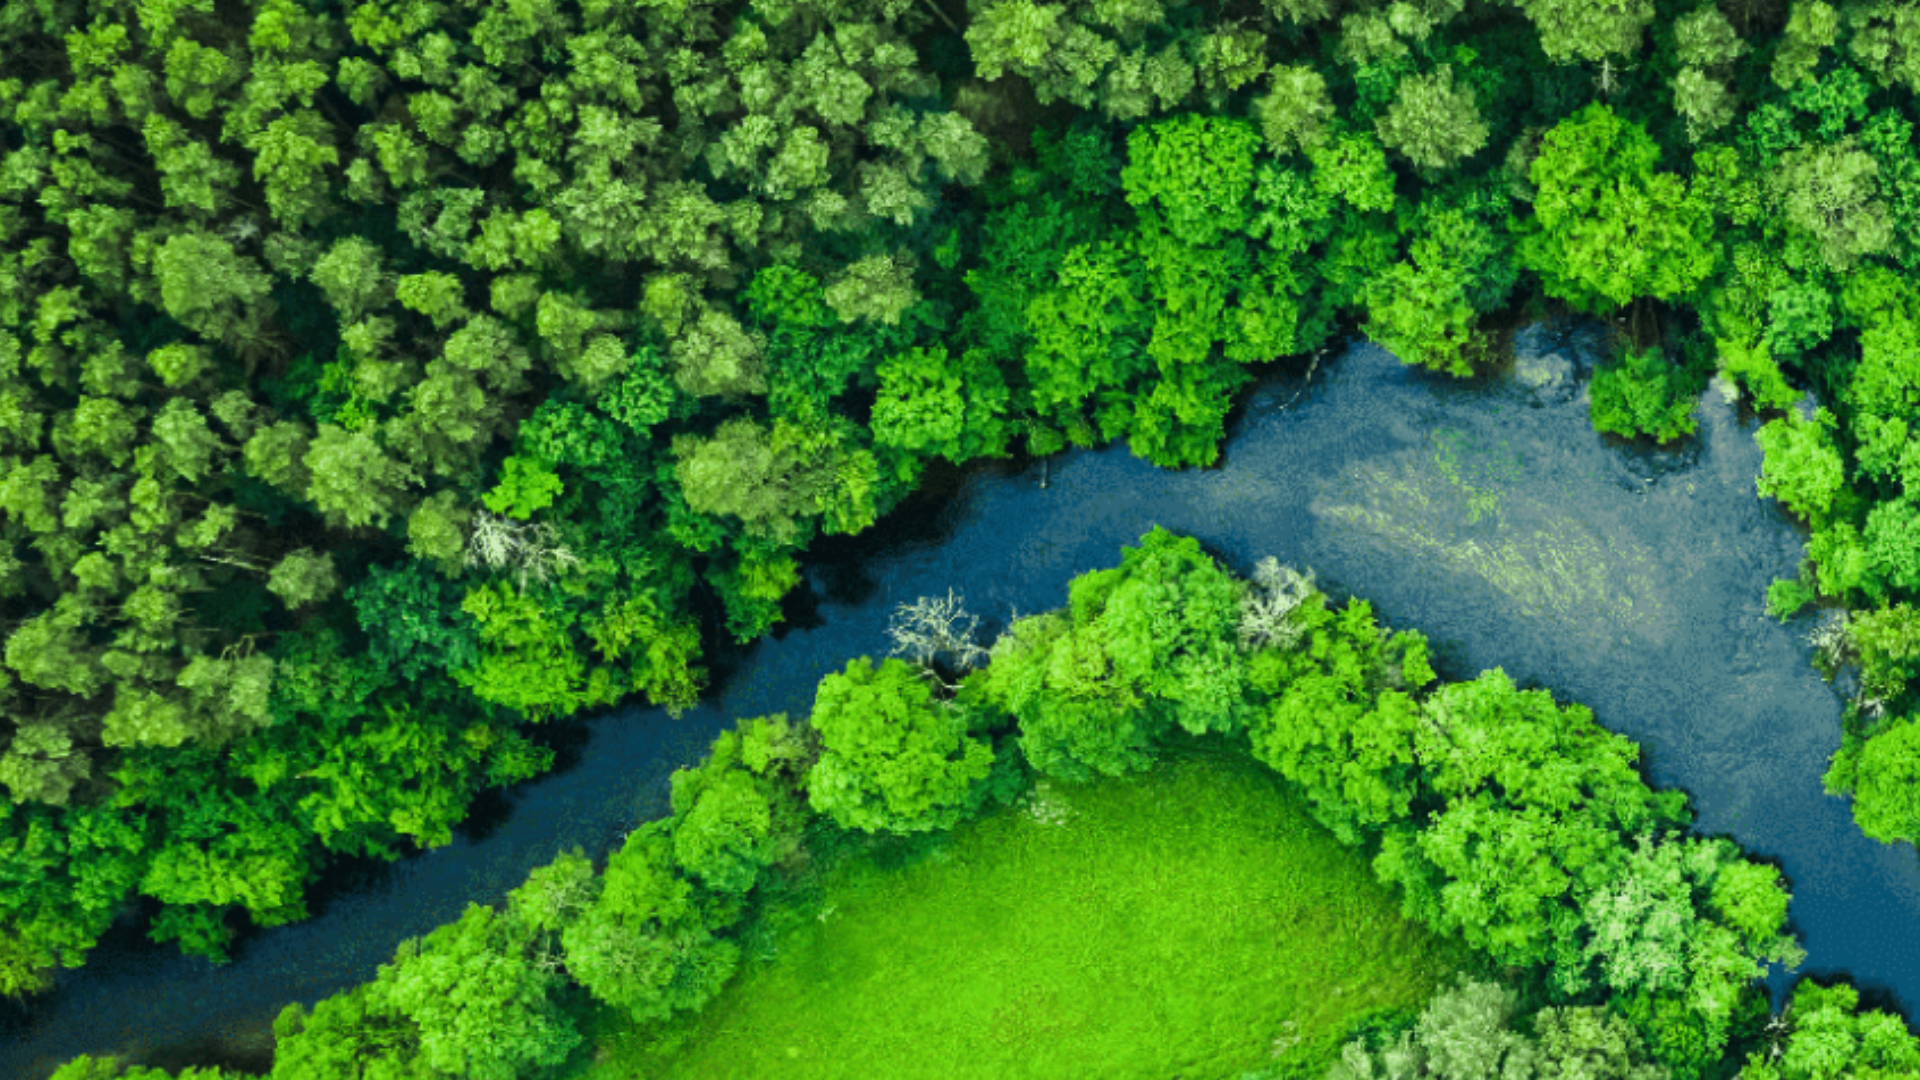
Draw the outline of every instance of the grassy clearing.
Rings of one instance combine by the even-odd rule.
[[[1417,1006],[1454,971],[1472,963],[1468,950],[1399,917],[1395,896],[1374,881],[1366,862],[1315,824],[1283,782],[1243,756],[1188,753],[1172,757],[1151,773],[1084,785],[1045,783],[1027,799],[918,846],[866,845],[828,860],[774,900],[748,937],[752,959],[731,986],[699,1015],[637,1032],[603,1027],[597,1061],[579,1074],[594,1080],[715,1080],[747,1076],[766,1080],[1066,1077],[1212,1079],[1280,1065],[1319,1066],[1354,1020],[1375,1010]]]

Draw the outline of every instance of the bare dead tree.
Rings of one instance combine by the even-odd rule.
[[[971,669],[987,658],[989,652],[976,641],[979,618],[965,611],[964,602],[950,589],[946,597],[925,597],[897,606],[887,631],[894,643],[893,654],[909,656],[934,680],[947,689],[953,689],[940,676],[935,663],[944,656],[957,673]]]

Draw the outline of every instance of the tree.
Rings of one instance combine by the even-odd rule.
[[[825,288],[824,300],[844,324],[865,319],[889,326],[897,325],[906,311],[920,301],[913,279],[916,260],[904,251],[893,254],[869,255],[850,264]]]
[[[1746,1080],[1817,1080],[1828,1077],[1897,1075],[1920,1069],[1920,1045],[1899,1016],[1881,1011],[1859,1012],[1859,991],[1842,983],[1824,987],[1806,979],[1798,984],[1777,1025],[1770,1025],[1769,1046],[1751,1052],[1740,1074]]]
[[[1645,435],[1664,443],[1693,433],[1696,428],[1697,397],[1703,382],[1694,371],[1678,368],[1666,360],[1657,346],[1641,351],[1626,348],[1615,361],[1596,373],[1589,388],[1591,421],[1595,430],[1630,438]]]
[[[218,1066],[186,1066],[176,1073],[160,1068],[128,1065],[115,1058],[91,1058],[85,1054],[55,1070],[50,1080],[240,1080],[245,1074],[229,1071]]]
[[[1877,2],[1849,6],[1846,15],[1850,31],[1848,46],[1853,59],[1885,86],[1903,85],[1910,90],[1920,87],[1920,14],[1905,5],[1878,0]]]
[[[1878,162],[1851,137],[1836,142],[1811,145],[1788,151],[1768,178],[1767,192],[1792,231],[1813,244],[1827,268],[1845,274],[1864,258],[1886,251],[1893,239],[1892,221],[1880,196]]]
[[[1667,1070],[1648,1060],[1641,1038],[1629,1023],[1601,1007],[1546,1008],[1531,1016],[1532,1037],[1518,1029],[1519,994],[1504,985],[1465,978],[1435,994],[1412,1028],[1391,1041],[1373,1035],[1348,1042],[1327,1076],[1329,1080],[1478,1080],[1500,1076],[1501,1080],[1666,1080]]]
[[[1151,763],[1154,739],[1175,723],[1194,733],[1238,730],[1250,713],[1241,693],[1246,674],[1236,646],[1243,587],[1201,551],[1196,541],[1156,529],[1124,551],[1121,566],[1075,580],[1069,611],[1016,620],[995,643],[978,693],[1019,722],[1021,748],[1034,767],[1044,773],[1076,781],[1143,768]]]
[[[803,730],[778,715],[745,720],[739,729],[722,733],[707,759],[694,768],[676,770],[671,779],[676,864],[706,887],[722,893],[746,893],[754,887],[762,869],[786,859],[798,850],[808,813],[800,797],[798,775],[809,754]]]
[[[1732,121],[1736,114],[1736,103],[1726,84],[1713,78],[1697,67],[1687,67],[1680,70],[1674,78],[1674,110],[1685,120],[1689,139],[1697,143]]]
[[[709,439],[684,434],[673,439],[674,473],[690,507],[698,513],[731,515],[742,520],[748,535],[785,544],[800,541],[817,514],[825,517],[829,531],[855,532],[872,521],[871,486],[878,478],[872,454],[846,448],[839,432],[802,426],[777,418],[769,430],[742,415],[723,422]]]
[[[242,340],[242,323],[256,317],[271,288],[271,277],[252,259],[237,253],[229,240],[203,232],[182,232],[169,237],[153,255],[153,272],[158,285],[160,303],[166,312],[185,326],[209,338],[231,344]]]
[[[455,672],[455,678],[482,700],[503,705],[537,718],[569,715],[583,708],[613,703],[625,689],[614,682],[611,671],[594,666],[573,643],[572,630],[578,616],[559,596],[515,592],[504,582],[498,581],[469,590],[460,607],[478,623],[484,650],[478,662]]]
[[[1328,121],[1333,117],[1333,106],[1328,96],[1324,77],[1309,65],[1275,66],[1271,71],[1271,92],[1255,100],[1253,110],[1270,151],[1277,155],[1315,150],[1324,142]]]
[[[1821,0],[1795,0],[1781,42],[1774,54],[1771,72],[1773,80],[1781,88],[1789,88],[1811,76],[1819,63],[1822,51],[1836,42],[1841,18],[1835,9]]]
[[[550,463],[514,454],[502,462],[502,476],[498,484],[481,498],[483,505],[491,512],[523,520],[529,519],[535,512],[549,507],[565,488],[563,481],[553,471]]]
[[[410,470],[386,454],[366,429],[351,432],[332,424],[320,424],[317,436],[301,460],[310,477],[306,493],[313,503],[335,523],[349,528],[381,523],[404,511],[405,487],[416,479]]]
[[[319,1001],[310,1011],[297,1002],[286,1005],[274,1021],[275,1048],[271,1080],[429,1080],[437,1074],[420,1053],[416,1026],[382,1004],[373,1004],[373,985],[364,984]]]
[[[1833,757],[1822,783],[1829,794],[1853,796],[1853,817],[1864,835],[1884,843],[1911,841],[1920,836],[1920,724],[1905,716],[1881,723],[1866,736],[1850,731]]]
[[[1789,510],[1816,525],[1825,523],[1835,497],[1845,485],[1843,462],[1830,434],[1838,423],[1828,410],[1820,407],[1810,421],[1791,415],[1766,422],[1755,435],[1763,453],[1762,472],[1756,483],[1759,495],[1779,500]]]
[[[950,590],[945,598],[922,597],[915,601],[898,605],[889,623],[888,634],[894,643],[893,654],[906,653],[926,671],[932,672],[939,657],[946,656],[953,667],[963,673],[987,658],[987,650],[978,644],[975,637],[979,620],[964,609],[964,601]]]
[[[552,1067],[564,1060],[581,1039],[570,1018],[550,999],[561,983],[558,973],[541,969],[530,961],[526,931],[487,907],[470,903],[459,920],[439,928],[422,939],[403,942],[369,987],[369,1003],[408,1018],[417,1028],[422,1060],[436,1070],[484,1080],[515,1080],[530,1068]]]
[[[567,972],[599,1000],[643,1022],[700,1007],[718,991],[738,964],[739,950],[735,942],[716,936],[734,921],[730,910],[702,897],[674,869],[673,843],[666,824],[658,821],[636,829],[610,858],[597,894],[579,918],[561,932]]]
[[[823,752],[807,775],[807,792],[813,806],[845,828],[906,833],[948,828],[977,806],[978,786],[991,770],[994,754],[990,746],[969,736],[969,716],[959,707],[936,700],[932,689],[911,664],[889,658],[876,667],[863,657],[850,661],[845,672],[826,675],[817,689],[811,725],[820,733]]]
[[[1117,675],[1141,688],[1164,714],[1192,734],[1236,731],[1247,719],[1242,709],[1243,666],[1235,646],[1244,586],[1201,549],[1199,542],[1155,526],[1136,546],[1123,547],[1119,567],[1082,575],[1070,586],[1070,605],[1078,633],[1098,643]]]
[[[1151,221],[1162,224],[1177,240],[1190,245],[1212,245],[1246,229],[1249,200],[1253,189],[1253,156],[1260,134],[1247,121],[1192,114],[1135,128],[1128,139],[1128,163],[1120,175],[1127,201]]]
[[[1315,817],[1346,842],[1359,843],[1369,831],[1407,818],[1422,789],[1414,746],[1421,713],[1410,694],[1433,680],[1424,639],[1413,633],[1388,634],[1375,622],[1370,605],[1358,600],[1337,616],[1327,608],[1325,595],[1309,588],[1287,611],[1283,625],[1290,644],[1249,661],[1249,685],[1272,700],[1249,724],[1254,755],[1304,790],[1312,801]]]
[[[929,455],[938,454],[957,465],[978,457],[1003,455],[1013,432],[1006,418],[1012,397],[999,368],[984,349],[969,349],[957,359],[950,358],[945,346],[913,348],[882,361],[876,372],[880,385],[870,421],[876,446],[893,447]]]
[[[1630,56],[1639,52],[1645,29],[1656,15],[1653,0],[1521,0],[1520,6],[1539,32],[1541,48],[1552,61],[1562,63],[1578,60],[1603,61],[1616,56]]]
[[[1617,117],[1608,106],[1593,103],[1548,131],[1528,173],[1536,189],[1532,218],[1514,225],[1520,263],[1540,273],[1547,292],[1586,312],[1622,305],[1641,295],[1669,299],[1686,295],[1710,274],[1717,259],[1711,214],[1678,177],[1652,171],[1660,149],[1641,127]]]
[[[1453,66],[1444,64],[1430,72],[1401,80],[1392,105],[1375,122],[1382,146],[1402,153],[1419,168],[1433,173],[1454,166],[1486,145],[1489,129],[1481,118],[1471,86],[1455,86]]]
[[[1256,564],[1252,577],[1255,588],[1249,589],[1242,599],[1239,632],[1240,647],[1244,650],[1278,649],[1284,652],[1292,648],[1306,630],[1302,617],[1308,609],[1302,608],[1317,592],[1312,571],[1302,573],[1280,564],[1274,556],[1266,556]]]
[[[339,589],[340,583],[331,552],[316,554],[311,549],[303,548],[290,553],[276,565],[269,575],[268,588],[290,608],[304,607],[324,599]]]
[[[1152,743],[1166,721],[1147,709],[1138,689],[1117,678],[1096,644],[1074,635],[1070,620],[1059,612],[1014,620],[995,642],[983,685],[987,699],[1019,721],[1021,753],[1040,773],[1076,781],[1146,768],[1153,762]]]
[[[350,235],[338,239],[314,264],[309,277],[340,315],[342,323],[353,323],[384,306],[393,296],[393,282],[383,267],[380,249],[364,237]]]
[[[1618,875],[1586,897],[1581,912],[1593,935],[1583,950],[1588,960],[1598,965],[1604,983],[1616,992],[1683,995],[1692,1010],[1723,1040],[1743,988],[1765,973],[1763,961],[1778,960],[1792,966],[1806,955],[1781,930],[1786,918],[1784,890],[1766,910],[1777,918],[1773,925],[1749,934],[1716,921],[1707,900],[1723,867],[1739,857],[1731,842],[1678,837],[1659,842],[1643,834]],[[1739,884],[1755,884],[1749,877]]]
[[[766,391],[764,360],[761,348],[732,315],[720,309],[703,305],[697,317],[673,341],[671,352],[674,379],[680,388],[695,396],[758,394]]]

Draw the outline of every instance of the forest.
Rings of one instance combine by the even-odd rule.
[[[299,921],[318,875],[341,856],[390,858],[447,843],[477,794],[548,770],[553,723],[631,699],[680,708],[699,699],[711,660],[776,628],[815,538],[863,531],[936,469],[1125,439],[1135,455],[1169,468],[1213,465],[1236,395],[1275,364],[1296,366],[1351,329],[1415,364],[1463,377],[1497,366],[1503,327],[1554,309],[1611,321],[1619,348],[1590,391],[1597,430],[1665,442],[1689,437],[1691,401],[1717,371],[1766,419],[1759,489],[1807,523],[1807,564],[1767,596],[1782,618],[1817,602],[1830,612],[1822,662],[1861,673],[1828,783],[1877,840],[1919,838],[1920,501],[1905,492],[1920,409],[1920,161],[1912,140],[1920,13],[1895,0],[1514,0],[969,0],[646,0],[631,4],[5,0],[0,9],[0,696],[0,993],[35,994],[125,915],[189,953],[222,958],[238,931]],[[1104,751],[1033,735],[1033,767],[1071,771],[1137,759],[1124,709]],[[1234,711],[1224,685],[1212,693],[1207,730]]]

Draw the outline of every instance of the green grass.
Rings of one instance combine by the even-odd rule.
[[[580,1074],[593,1080],[762,1080],[1070,1077],[1202,1080],[1279,1067],[1316,1075],[1351,1024],[1364,1015],[1420,1005],[1440,982],[1472,963],[1468,950],[1399,917],[1395,895],[1374,881],[1365,860],[1318,826],[1283,782],[1242,755],[1186,753],[1146,774],[1078,786],[1046,781],[1027,799],[918,845],[867,845],[832,859],[775,899],[748,937],[753,958],[724,993],[696,1016],[624,1034],[603,1030],[595,1062]]]

